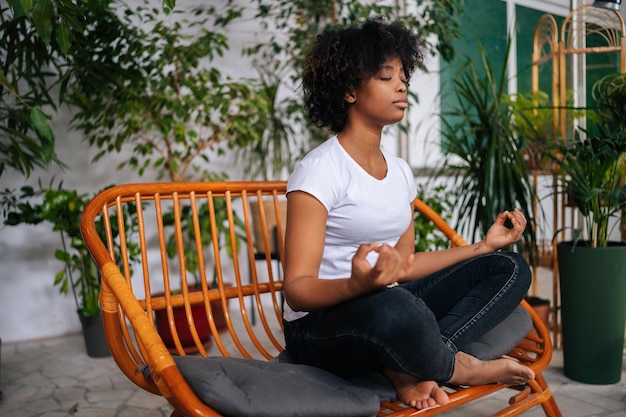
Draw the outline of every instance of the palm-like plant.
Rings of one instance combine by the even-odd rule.
[[[459,211],[458,229],[473,239],[485,234],[499,212],[519,207],[529,219],[530,226],[526,228],[524,243],[528,253],[532,254],[535,242],[533,208],[534,189],[528,167],[522,153],[524,141],[513,132],[513,112],[506,98],[506,74],[508,51],[500,74],[496,76],[483,48],[479,44],[482,67],[478,71],[472,62],[468,62],[463,71],[454,81],[454,94],[458,104],[442,114],[442,147],[448,155],[443,169],[454,176],[458,192],[455,205]]]

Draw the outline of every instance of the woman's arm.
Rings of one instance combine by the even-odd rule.
[[[287,303],[294,311],[310,311],[325,308],[356,297],[395,282],[399,279],[402,268],[407,266],[407,258],[402,258],[399,252],[388,245],[379,246],[376,242],[360,245],[352,261],[352,272],[350,277],[335,279],[320,279],[319,272],[325,241],[327,214],[325,207],[312,195],[299,191],[289,192],[287,197],[288,201],[285,246],[285,267],[284,290]],[[370,251],[375,251],[379,254],[377,264],[372,267],[365,258]]]
[[[499,214],[483,240],[471,245],[457,247],[438,251],[420,252],[413,255],[412,264],[410,268],[400,281],[407,281],[420,278],[454,264],[478,255],[493,252],[507,245],[517,242],[520,238],[526,226],[525,215],[516,209],[511,212],[507,211]],[[414,251],[414,227],[412,223],[397,243],[396,248],[405,257]],[[507,219],[511,220],[512,228],[508,228],[504,224]]]

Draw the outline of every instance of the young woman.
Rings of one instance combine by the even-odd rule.
[[[412,202],[416,195],[415,181],[408,164],[381,148],[382,129],[401,120],[407,107],[407,82],[423,57],[423,44],[419,37],[401,25],[369,20],[359,26],[323,32],[307,55],[302,84],[307,112],[315,124],[337,133],[302,159],[289,179],[285,263],[285,333],[287,349],[296,361],[320,367],[342,376],[352,376],[375,370],[381,371],[391,380],[401,401],[418,409],[447,404],[449,398],[439,385],[449,382],[462,385],[474,385],[499,381],[512,385],[523,384],[534,377],[532,370],[514,361],[504,359],[481,361],[463,352],[464,347],[492,328],[513,311],[528,290],[531,274],[523,258],[514,253],[496,252],[520,239],[527,220],[517,209],[500,213],[483,240],[472,245],[434,252],[415,253]],[[507,218],[514,227],[508,229],[504,224]]]

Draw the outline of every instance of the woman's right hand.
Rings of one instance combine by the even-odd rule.
[[[377,242],[360,245],[352,260],[352,273],[350,278],[351,284],[355,285],[357,293],[365,293],[391,285],[395,284],[399,281],[400,277],[406,275],[410,268],[413,255],[411,254],[408,258],[404,258],[398,250],[391,246],[385,243],[379,246]],[[368,254],[372,252],[378,252],[378,259],[373,267],[367,259]]]

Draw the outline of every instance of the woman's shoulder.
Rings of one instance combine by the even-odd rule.
[[[329,157],[333,157],[337,154],[340,149],[340,145],[336,135],[329,138],[308,152],[301,161],[318,160],[328,160]]]
[[[341,153],[340,145],[335,136],[333,136],[308,153],[296,166],[289,179],[287,188],[287,192],[296,191],[304,191],[318,198],[328,208],[337,196],[341,194],[341,190],[344,185],[340,179],[344,179],[348,177]]]
[[[326,174],[330,175],[337,174],[337,172],[345,162],[341,154],[341,147],[335,135],[307,153],[301,161],[299,161],[295,168],[294,173],[298,171],[307,171],[310,175],[310,173],[322,175]]]

